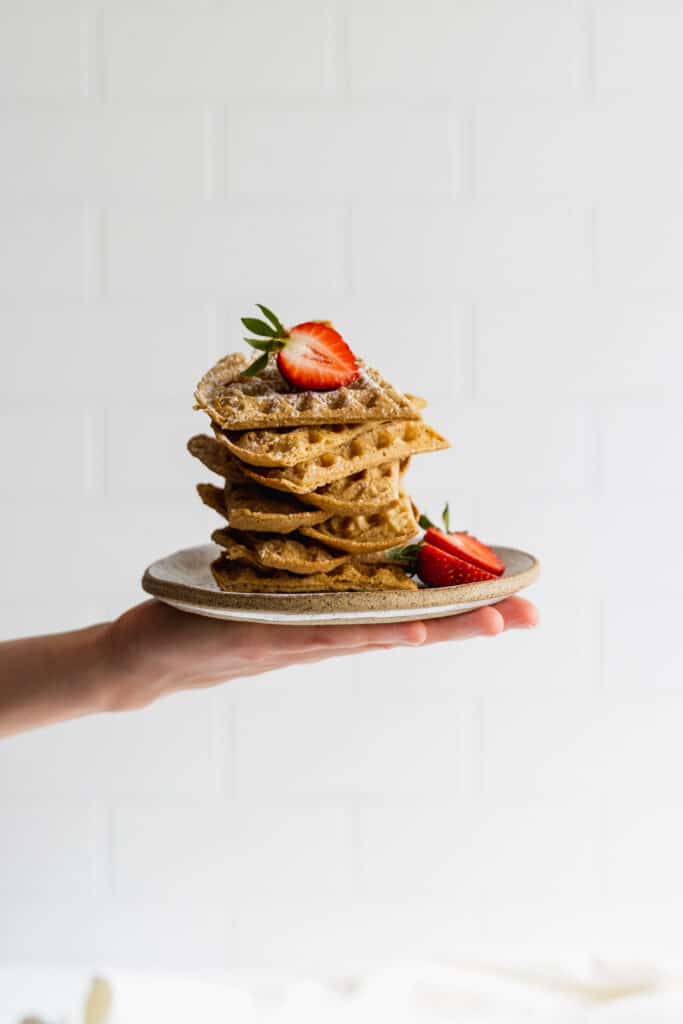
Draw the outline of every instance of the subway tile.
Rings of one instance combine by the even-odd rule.
[[[206,120],[201,111],[126,108],[116,106],[97,110],[61,105],[54,109],[6,107],[0,111],[0,125],[6,148],[0,171],[0,190],[5,197],[71,199],[130,196],[147,197],[156,201],[164,197],[189,196],[200,199],[205,194],[210,167]]]
[[[649,494],[670,493],[673,500],[683,512],[683,481],[678,470],[683,444],[683,418],[679,401],[665,403],[661,402],[644,404],[640,401],[603,403],[600,420],[605,483],[609,491],[631,495],[635,486]]]
[[[518,296],[512,301],[482,300],[476,308],[475,375],[477,392],[482,395],[507,395],[512,387],[519,395],[632,396],[670,395],[675,387],[679,349],[678,338],[683,327],[683,310],[672,297],[623,295],[605,296],[592,302],[569,300],[566,294],[559,292],[550,298],[536,295]]]
[[[171,892],[178,903],[187,905],[192,900],[200,904],[209,902],[219,894],[228,892],[234,894],[239,881],[234,875],[230,855],[230,817],[225,807],[218,803],[208,803],[205,796],[201,799],[184,800],[119,803],[115,808],[111,819],[114,892],[123,903],[141,901],[163,904]]]
[[[109,210],[106,223],[106,283],[111,296],[135,298],[174,294],[182,296],[203,296],[230,295],[233,290],[257,290],[277,298],[292,289],[336,293],[344,288],[344,252],[342,216],[337,209],[270,206],[230,206],[207,204],[203,206]]]
[[[78,9],[43,9],[38,12],[23,4],[5,4],[0,15],[0,99],[37,99],[49,101],[59,97],[77,98],[81,95],[84,66],[81,37],[81,19]]]
[[[201,792],[207,794],[215,790],[215,774],[210,741],[209,705],[202,694],[190,693],[168,698],[138,711],[98,714],[5,739],[0,747],[0,790],[17,799],[36,799],[47,794],[60,799],[115,798],[183,799]]]
[[[441,295],[445,289],[451,288],[456,279],[456,254],[454,209],[449,206],[405,204],[357,204],[353,208],[351,238],[351,257],[354,288],[361,293],[406,293],[424,295]]]
[[[66,412],[55,403],[53,390],[51,405],[44,405],[38,410],[31,405],[27,395],[26,403],[5,409],[0,415],[0,458],[4,469],[0,487],[0,491],[8,497],[33,496],[33,501],[42,496],[60,492],[69,495],[71,501],[77,501],[87,488],[90,474],[88,436],[91,426],[87,414],[83,411]],[[48,509],[43,505],[43,514],[49,519]],[[26,453],[34,453],[28,459]]]
[[[84,213],[77,207],[60,206],[56,207],[23,206],[8,204],[0,212],[0,298],[11,302],[24,300],[30,307],[43,296],[77,299],[84,298],[88,266],[86,255],[86,231]]]
[[[206,477],[208,472],[185,450],[186,442],[192,434],[204,428],[204,422],[194,415],[188,402],[184,413],[179,414],[175,403],[166,400],[159,402],[155,408],[148,403],[113,407],[107,410],[106,473],[106,487],[110,495],[124,497],[139,494],[179,494],[194,502],[194,485],[198,478]]]
[[[515,9],[515,18],[509,18],[509,8],[500,0],[486,0],[475,5],[432,0],[428,4],[405,0],[395,7],[390,20],[379,2],[358,2],[352,8],[350,35],[351,84],[357,96],[388,96],[419,100],[450,97],[466,99],[488,96],[504,102],[523,96],[563,98],[580,94],[583,84],[584,37],[579,12],[575,4],[560,2],[549,6],[533,1]]]
[[[593,122],[587,111],[576,105],[548,103],[508,110],[496,104],[478,105],[474,118],[473,141],[473,180],[477,195],[534,196],[558,195],[582,197],[590,193],[594,155]]]
[[[461,914],[468,920],[474,920],[482,899],[482,890],[463,886],[462,879],[470,876],[473,868],[469,858],[476,855],[471,844],[475,823],[468,801],[451,797],[441,803],[432,800],[419,806],[392,801],[361,807],[358,813],[358,890],[361,900],[370,904],[388,907],[420,907],[426,904],[443,909],[448,916]]]
[[[286,196],[390,194],[454,194],[457,188],[461,158],[458,126],[446,114],[365,110],[356,108],[348,110],[262,112],[229,113],[227,123],[227,184],[229,192]]]
[[[236,776],[239,795],[275,793],[319,795],[327,793],[347,794],[452,792],[463,789],[471,761],[472,736],[467,706],[463,707],[455,689],[435,670],[425,682],[414,679],[420,652],[402,650],[361,655],[305,669],[299,668],[242,686],[236,698]],[[282,744],[283,733],[292,738],[289,744]]]
[[[309,0],[296,0],[286,7],[236,0],[228,10],[211,9],[183,10],[114,10],[106,12],[103,33],[105,95],[110,98],[158,99],[163,100],[222,100],[236,97],[315,97],[333,92],[336,83],[330,5]]]
[[[232,854],[238,906],[243,909],[288,906],[292,912],[305,914],[327,904],[333,907],[344,906],[351,896],[351,845],[348,813],[328,800],[323,804],[309,806],[283,802],[277,798],[267,805],[253,802],[235,807],[231,818],[232,834]]]
[[[624,572],[634,578],[635,567],[643,595],[621,591],[614,585],[607,605],[605,617],[605,669],[606,683],[611,700],[618,701],[620,693],[644,698],[650,695],[678,693],[683,672],[683,657],[679,641],[680,606],[675,580],[675,568],[663,561],[665,551],[650,550],[648,557],[653,569],[634,560],[639,558],[628,538],[624,538],[619,553],[624,564]],[[665,533],[660,545],[665,549],[672,541]],[[681,515],[681,503],[677,504],[677,515]]]
[[[561,201],[551,201],[535,203],[515,201],[513,207],[507,201],[491,199],[474,204],[461,210],[455,225],[456,238],[455,269],[452,282],[460,289],[472,292],[485,300],[492,294],[562,290],[571,295],[581,295],[591,281],[591,235],[588,215],[582,205]]]
[[[4,841],[0,846],[0,890],[4,899],[17,900],[52,899],[57,892],[62,897],[70,896],[76,899],[94,894],[97,866],[103,854],[104,842],[101,820],[90,803],[48,801],[42,796],[36,801],[5,799],[1,808]]]
[[[144,400],[174,395],[191,405],[193,387],[210,362],[213,345],[210,310],[200,307],[148,302],[82,306],[73,304],[43,305],[33,308],[0,308],[0,336],[15,339],[2,361],[0,391],[16,400],[23,396],[53,396],[57,387],[60,396],[71,401],[118,401],[136,396]]]
[[[683,216],[679,210],[667,203],[649,199],[638,203],[604,203],[598,207],[596,225],[596,259],[598,282],[609,293],[617,295],[645,292],[669,292],[675,296],[680,285],[680,266],[683,259]]]
[[[588,409],[580,403],[558,404],[546,399],[520,404],[508,399],[502,401],[470,400],[453,403],[435,402],[430,415],[441,431],[455,442],[455,448],[440,458],[442,472],[446,473],[446,461],[452,464],[457,479],[466,483],[466,489],[479,495],[511,489],[516,495],[527,497],[535,493],[567,493],[574,497],[588,492],[595,483],[597,470],[597,447],[596,432]],[[530,475],[528,470],[530,464],[535,468]]]
[[[485,941],[492,957],[505,955],[504,951],[514,948],[519,956],[529,960],[537,950],[551,942],[553,949],[592,948],[596,940],[602,891],[602,879],[598,840],[601,824],[600,805],[590,792],[583,792],[563,801],[551,800],[542,806],[529,806],[521,796],[517,803],[483,802],[480,807],[479,828],[471,841],[479,854],[476,871],[470,876],[469,885],[481,884],[485,890]]]
[[[651,792],[642,795],[622,789],[614,793],[608,804],[606,823],[606,887],[607,891],[606,924],[606,940],[618,954],[636,948],[670,949],[678,946],[681,940],[681,896],[677,876],[683,850],[679,819],[679,800],[669,803],[659,795],[655,801]]]
[[[670,98],[672,94],[680,93],[679,53],[681,35],[683,31],[683,12],[676,0],[653,0],[645,6],[634,0],[601,0],[593,6],[596,81],[599,95],[630,94],[639,97],[645,96]]]

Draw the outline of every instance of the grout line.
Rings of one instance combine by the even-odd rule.
[[[467,324],[463,351],[464,375],[468,386],[464,390],[464,396],[475,398],[482,397],[479,392],[479,376],[477,364],[477,354],[478,312],[476,300],[470,299],[467,308],[467,315],[463,318]]]
[[[351,35],[350,12],[346,0],[338,0],[333,15],[334,24],[331,26],[334,36],[331,46],[333,52],[338,74],[334,76],[338,83],[338,91],[342,104],[350,103],[352,95],[351,78],[350,35]]]
[[[475,154],[476,142],[476,128],[474,115],[470,113],[462,118],[459,136],[462,153],[460,164],[462,169],[462,187],[461,198],[470,202],[476,201],[477,197],[476,176],[476,158]]]
[[[595,494],[601,498],[606,494],[605,473],[605,460],[604,443],[603,422],[605,410],[604,405],[600,403],[592,403],[589,407],[593,438],[594,451],[592,483]]]
[[[355,277],[353,265],[353,253],[354,219],[353,203],[351,199],[347,199],[343,206],[343,289],[347,297],[354,297],[355,287]]]
[[[105,227],[103,212],[87,203],[83,211],[83,222],[85,256],[84,265],[84,294],[86,302],[95,302],[102,299],[105,293],[106,265]]]
[[[588,208],[586,215],[587,251],[587,260],[589,273],[588,284],[588,290],[595,298],[600,289],[599,254],[599,241],[598,237],[599,219],[599,211],[597,205],[593,203]]]
[[[583,33],[585,46],[583,56],[583,85],[587,101],[594,104],[597,100],[597,59],[596,50],[595,15],[592,0],[584,0],[583,15]]]
[[[104,97],[103,34],[102,14],[100,10],[82,11],[80,24],[81,42],[81,92],[84,99],[90,101],[101,102]]]
[[[225,152],[226,140],[226,114],[224,110],[208,109],[203,113],[204,143],[204,191],[206,200],[213,200],[223,197],[226,192]]]
[[[103,497],[105,492],[104,470],[104,413],[100,413],[92,408],[88,408],[83,411],[84,420],[83,427],[85,455],[85,477],[84,484],[85,494],[90,497]]]

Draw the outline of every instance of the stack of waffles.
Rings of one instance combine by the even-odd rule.
[[[294,389],[281,376],[273,359],[258,377],[240,376],[250,362],[245,355],[229,354],[204,375],[195,392],[197,405],[210,416],[213,436],[197,435],[188,442],[188,451],[222,479],[220,486],[202,482],[197,489],[202,500],[228,522],[211,536],[222,552],[211,566],[215,580],[223,590],[247,592],[307,592],[414,589],[416,585],[409,575],[385,553],[410,541],[419,530],[415,507],[404,489],[404,475],[412,455],[447,448],[449,443],[421,418],[424,402],[398,392],[376,371],[362,366],[357,380],[327,393]]]

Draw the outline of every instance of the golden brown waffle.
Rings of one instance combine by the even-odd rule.
[[[361,364],[359,378],[347,386],[325,392],[299,391],[286,382],[272,358],[263,373],[251,378],[241,378],[240,373],[252,362],[244,353],[233,353],[224,357],[202,377],[194,393],[198,406],[206,411],[214,423],[231,430],[245,430],[255,428],[275,428],[331,423],[335,424],[413,418],[419,414],[406,397],[391,385],[376,371]]]
[[[268,532],[288,534],[302,527],[319,524],[329,517],[329,512],[316,508],[310,508],[279,492],[270,492],[256,486],[243,487],[233,486],[227,490],[225,498],[230,523],[235,529],[259,532]]]
[[[225,489],[206,483],[201,483],[196,486],[197,492],[203,503],[217,513],[227,519],[228,515],[225,498]]]
[[[373,467],[334,482],[300,497],[308,503],[324,510],[329,514],[350,515],[375,512],[399,497],[400,463],[394,462]]]
[[[420,420],[401,420],[393,422],[381,423],[345,444],[314,459],[283,469],[260,467],[258,471],[247,465],[242,465],[243,472],[253,480],[265,486],[297,494],[305,494],[337,480],[348,477],[361,471],[386,462],[403,459],[414,454],[448,448],[449,444],[437,431]]]
[[[328,573],[316,573],[305,577],[286,572],[264,572],[252,567],[218,558],[211,565],[211,570],[216,583],[222,590],[234,592],[261,592],[266,593],[355,591],[376,590],[416,590],[416,583],[397,565],[370,565],[349,561]]]
[[[215,436],[241,461],[255,466],[276,467],[289,467],[301,462],[322,456],[325,452],[334,450],[364,432],[372,429],[373,422],[357,424],[342,424],[288,428],[280,430],[251,430],[242,432],[217,430]]]
[[[320,509],[306,507],[293,498],[278,492],[270,492],[255,485],[243,486],[227,483],[223,489],[210,484],[200,484],[196,486],[200,497],[205,504],[229,520],[230,525],[235,529],[257,532],[288,534],[302,527],[319,524],[329,517],[330,513]]]
[[[224,549],[224,556],[227,560],[246,563],[260,568],[286,571],[299,575],[306,575],[329,572],[349,559],[350,555],[331,551],[315,541],[300,537],[295,538],[245,533],[236,533],[228,528],[213,531],[212,540]]]
[[[345,516],[333,516],[325,522],[314,527],[305,527],[300,531],[305,535],[327,545],[332,548],[356,554],[362,554],[381,551],[404,544],[413,538],[419,529],[409,496],[402,495],[399,499],[377,512],[367,515]]]
[[[282,499],[292,501],[300,502],[332,514],[349,515],[374,512],[390,502],[396,500],[399,494],[399,472],[404,473],[410,459],[405,459],[398,463],[389,463],[358,472],[346,479],[341,479],[314,492],[300,495],[296,498],[285,499],[283,492],[278,492]],[[242,464],[219,441],[204,435],[197,435],[188,442],[188,450],[208,468],[232,481],[253,486]],[[258,487],[259,494],[265,495],[268,490]],[[279,529],[271,528],[276,532],[286,532]],[[241,528],[256,528],[250,525]]]
[[[187,450],[211,471],[234,483],[247,482],[238,461],[234,458],[225,446],[207,435],[195,435],[187,442]]]

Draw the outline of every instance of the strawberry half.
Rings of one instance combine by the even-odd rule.
[[[430,543],[422,543],[417,558],[417,572],[423,582],[430,586],[442,587],[493,580],[497,575],[486,571]]]
[[[476,538],[464,532],[451,532],[449,506],[447,502],[441,517],[446,530],[440,530],[424,513],[419,516],[418,523],[425,531],[423,538],[417,542],[390,552],[390,558],[400,563],[411,573],[417,573],[422,581],[429,586],[442,587],[493,580],[504,573],[505,565],[491,549]]]
[[[246,317],[241,322],[259,338],[244,338],[253,347],[264,353],[243,372],[241,376],[253,376],[261,372],[267,366],[270,354],[276,353],[278,368],[285,379],[292,385],[303,390],[332,390],[351,383],[359,376],[359,367],[355,356],[342,337],[328,321],[310,321],[286,329],[272,311],[261,304],[257,304],[266,319]]]
[[[486,545],[473,536],[463,532],[446,533],[434,527],[429,527],[425,534],[425,542],[461,559],[495,576],[501,576],[505,570],[505,565],[497,555]]]

